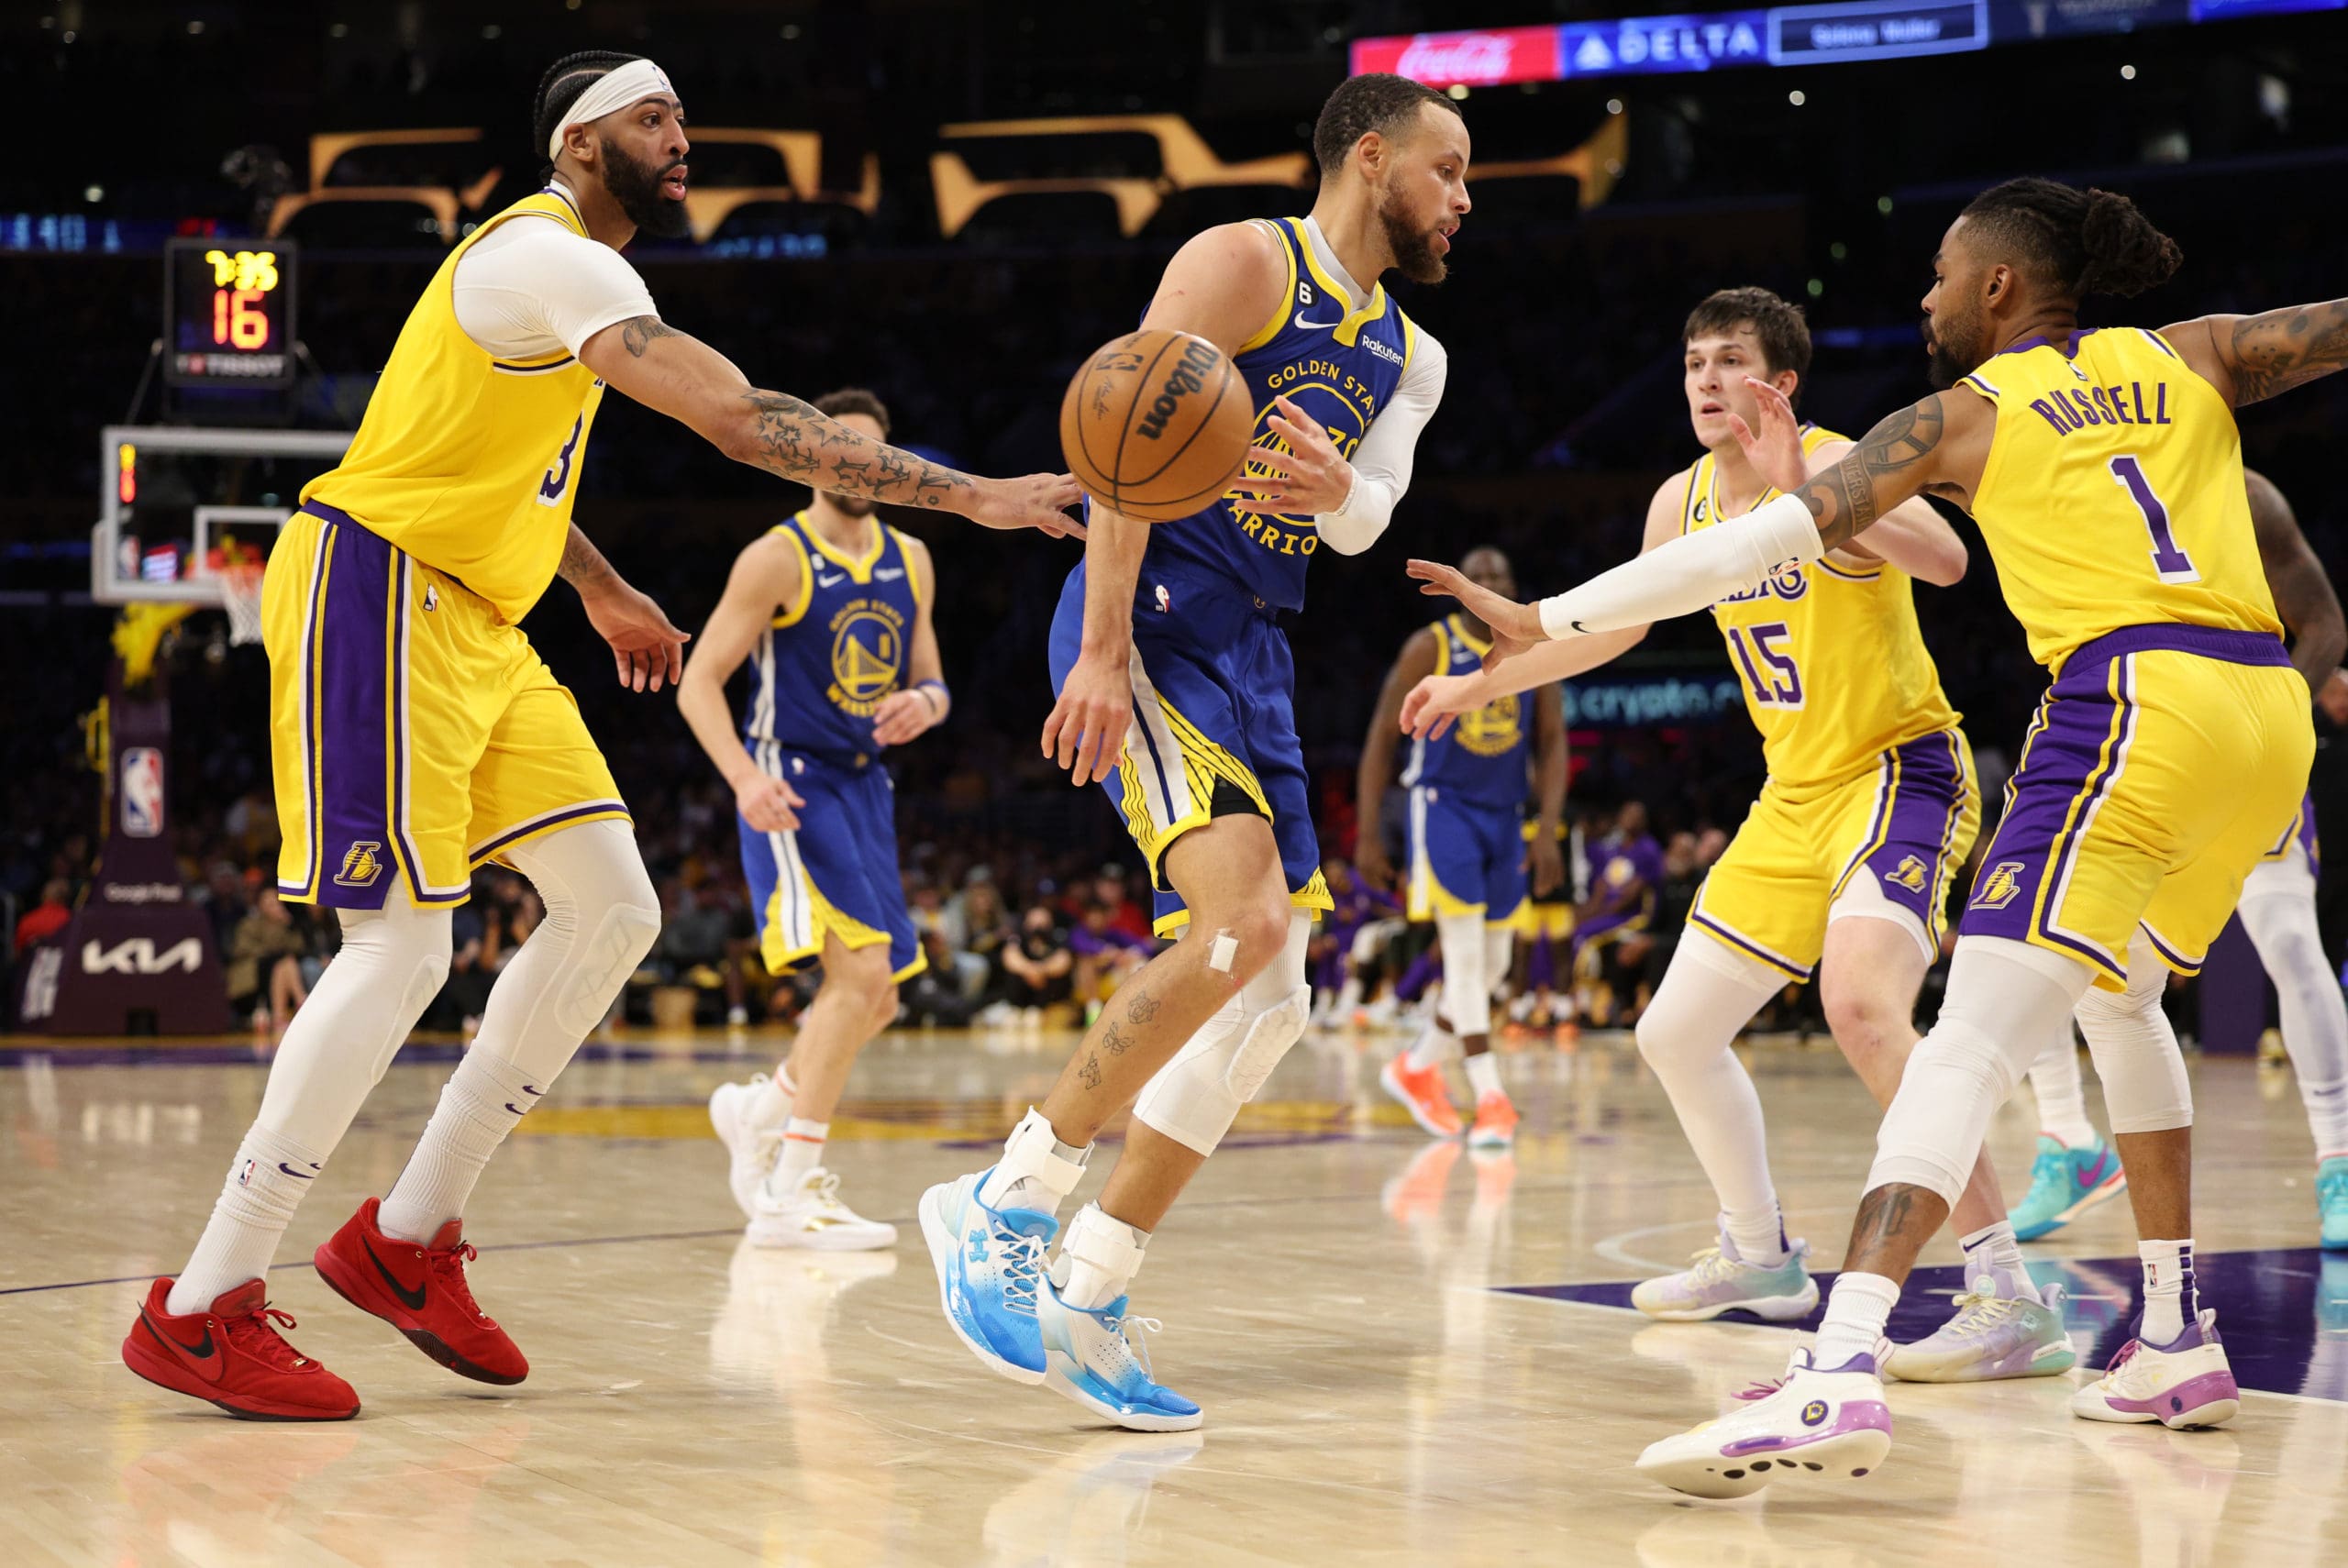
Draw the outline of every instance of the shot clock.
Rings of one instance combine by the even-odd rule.
[[[169,242],[166,258],[164,372],[167,382],[178,386],[288,387],[294,379],[295,245],[284,240],[257,242],[177,237]]]

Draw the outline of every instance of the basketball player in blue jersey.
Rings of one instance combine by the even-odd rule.
[[[927,967],[900,882],[892,784],[881,755],[943,722],[951,706],[932,624],[936,579],[925,545],[879,522],[869,499],[817,493],[808,507],[744,548],[677,688],[681,711],[736,794],[743,865],[768,970],[777,975],[820,961],[823,979],[786,1063],[745,1083],[722,1084],[710,1099],[711,1121],[729,1154],[731,1187],[756,1245],[857,1252],[892,1245],[895,1227],[858,1217],[836,1197],[837,1177],[822,1165],[829,1122],[860,1047],[896,1019],[899,984]],[[890,434],[887,409],[870,392],[847,388],[816,400],[817,410],[878,442]],[[738,732],[725,705],[724,684],[747,658],[751,669],[748,701]]]
[[[477,1040],[450,1080],[412,1159],[382,1201],[371,1198],[315,1257],[328,1285],[460,1375],[507,1385],[526,1375],[527,1361],[469,1291],[460,1214],[484,1165],[603,1016],[659,931],[659,910],[611,774],[571,700],[519,627],[557,575],[571,582],[627,686],[656,689],[681,670],[684,635],[615,574],[570,519],[590,428],[607,385],[679,420],[738,460],[823,491],[958,512],[987,526],[1071,533],[1068,476],[980,480],[869,438],[792,396],[755,387],[724,356],[661,320],[642,281],[618,252],[639,231],[684,234],[688,144],[679,93],[652,61],[603,52],[566,57],[545,74],[534,102],[535,136],[550,163],[545,188],[485,220],[454,248],[407,317],[350,447],[336,469],[310,481],[272,553],[263,595],[283,898],[335,908],[344,944],[277,1052],[263,1100],[192,1258],[177,1277],[156,1280],[122,1350],[139,1376],[249,1418],[339,1420],[358,1409],[351,1386],[290,1346],[266,1306],[266,1270],[294,1209],[448,972],[452,907],[467,898],[472,868],[493,860],[520,870],[542,895],[548,916],[498,977]]]
[[[1980,525],[2008,602],[2051,676],[1966,910],[1939,1019],[1907,1063],[1816,1342],[1795,1353],[1781,1386],[1733,1414],[1649,1446],[1639,1466],[1671,1487],[1702,1496],[1739,1496],[1787,1475],[1864,1476],[1889,1452],[1891,1423],[1879,1375],[1884,1326],[1918,1253],[1964,1187],[1993,1113],[2075,1011],[2102,1078],[2138,1227],[2145,1305],[2133,1339],[2069,1404],[2080,1419],[2192,1428],[2232,1419],[2241,1401],[2210,1309],[2200,1307],[2192,1266],[2190,1082],[2160,1001],[2168,972],[2194,973],[2239,900],[2246,875],[2287,833],[2303,799],[2314,747],[2308,684],[2289,664],[2251,520],[2234,410],[2348,367],[2348,300],[2142,328],[2078,328],[2084,294],[2138,294],[2175,272],[2179,250],[2123,196],[2022,178],[1977,195],[1944,235],[1922,306],[1937,393],[1879,422],[1844,461],[1744,516],[1669,543],[1535,609],[1501,602],[1434,562],[1408,569],[1469,603],[1492,625],[1502,656],[1546,637],[1579,637],[1700,608],[1857,537],[1889,509],[1924,491],[1963,505]]]
[[[1441,1006],[1413,1043],[1381,1069],[1380,1084],[1432,1137],[1458,1137],[1463,1128],[1443,1077],[1444,1063],[1463,1053],[1476,1110],[1467,1139],[1471,1146],[1497,1150],[1512,1143],[1518,1118],[1490,1051],[1492,993],[1510,974],[1513,929],[1526,895],[1528,846],[1522,833],[1524,798],[1537,770],[1538,819],[1529,847],[1534,889],[1545,895],[1565,879],[1560,837],[1568,763],[1560,693],[1552,682],[1534,690],[1530,726],[1519,694],[1509,691],[1468,712],[1442,736],[1414,738],[1401,781],[1409,792],[1409,867],[1402,883],[1410,919],[1435,923],[1444,970]],[[1426,678],[1479,671],[1490,631],[1465,610],[1412,633],[1387,677],[1363,746],[1357,784],[1357,871],[1381,886],[1392,884],[1380,829],[1405,695]],[[1509,598],[1516,591],[1507,556],[1487,546],[1467,553],[1458,568],[1468,579]]]
[[[1314,911],[1328,909],[1292,705],[1292,662],[1278,617],[1303,607],[1305,570],[1316,550],[1365,551],[1386,527],[1410,477],[1414,444],[1445,384],[1444,352],[1389,300],[1378,280],[1390,269],[1432,284],[1466,212],[1468,136],[1452,100],[1397,76],[1353,77],[1326,101],[1313,135],[1322,183],[1309,216],[1225,225],[1195,236],[1171,259],[1142,325],[1196,333],[1231,356],[1256,402],[1258,443],[1239,492],[1188,518],[1150,526],[1093,508],[1085,559],[1064,590],[1049,646],[1058,701],[1041,744],[1080,783],[1102,782],[1150,866],[1161,933],[1181,935],[1111,998],[1046,1100],[1019,1122],[994,1167],[930,1189],[919,1207],[950,1325],[985,1365],[1015,1382],[1049,1385],[1112,1422],[1141,1430],[1190,1430],[1202,1421],[1199,1405],[1157,1384],[1126,1337],[1128,1288],[1159,1220],[1308,1021],[1307,947]],[[1076,1216],[1047,1275],[1044,1253],[1098,1133],[1128,1104],[1135,1112],[1119,1161],[1098,1199]]]
[[[2320,1244],[2326,1251],[2348,1252],[2348,1001],[2322,948],[2316,901],[2320,853],[2310,799],[2285,834],[2246,876],[2237,912],[2277,993],[2283,1044],[2292,1065],[2313,1140]],[[2125,1187],[2120,1161],[2086,1115],[2077,1049],[2066,1030],[2029,1071],[2041,1129],[2031,1189],[2012,1217],[2021,1240],[2050,1234]],[[2348,624],[2321,562],[2309,547],[2287,500],[2265,475],[2246,470],[2250,511],[2266,580],[2290,639],[2290,660],[2313,690],[2320,690],[2348,652]]]

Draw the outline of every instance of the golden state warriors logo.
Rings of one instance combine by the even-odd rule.
[[[361,841],[351,844],[342,860],[340,869],[332,879],[337,885],[358,888],[369,887],[380,878],[384,866],[380,856],[382,843],[375,841]]]
[[[858,599],[842,607],[829,622],[834,638],[831,653],[832,681],[825,695],[847,713],[868,717],[897,685],[904,664],[906,637],[903,617],[893,606],[880,601]]]
[[[1266,380],[1269,394],[1287,397],[1324,430],[1341,456],[1349,458],[1363,438],[1376,413],[1379,393],[1371,385],[1330,360],[1307,356],[1272,370]],[[1268,551],[1292,556],[1310,556],[1319,547],[1312,516],[1283,514],[1267,517],[1240,513],[1233,518],[1243,534]],[[1283,455],[1290,450],[1289,440],[1268,423],[1279,410],[1269,401],[1257,414],[1255,445]],[[1244,472],[1249,477],[1261,477],[1268,471],[1251,457]],[[1341,315],[1334,301],[1324,308]]]
[[[1915,893],[1924,892],[1926,883],[1926,873],[1924,864],[1918,856],[1909,855],[1903,857],[1895,870],[1885,874],[1885,881]]]
[[[1454,734],[1457,743],[1471,755],[1489,757],[1504,755],[1523,740],[1520,699],[1512,693],[1462,716]]]
[[[2022,861],[1999,861],[1980,878],[1970,907],[1999,911],[2010,903],[2021,891],[2021,875],[2025,868]]]

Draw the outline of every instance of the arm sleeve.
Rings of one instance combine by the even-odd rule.
[[[1824,551],[1813,517],[1799,497],[1782,494],[1749,513],[1673,539],[1560,595],[1543,600],[1537,604],[1544,631],[1552,639],[1590,635],[1658,621],[1705,609],[1729,595],[1756,587],[1789,564],[1815,561]]]
[[[617,251],[547,219],[510,219],[513,234],[476,247],[459,263],[452,288],[458,323],[476,344],[493,354],[523,358],[553,351],[557,345],[575,355],[593,334],[622,320],[659,315],[642,278]]]
[[[1346,502],[1336,510],[1315,517],[1321,541],[1340,554],[1356,555],[1367,550],[1390,525],[1394,507],[1407,489],[1413,467],[1416,440],[1439,404],[1447,377],[1447,353],[1436,339],[1421,330],[1409,364],[1388,406],[1380,412],[1350,459],[1356,477]]]

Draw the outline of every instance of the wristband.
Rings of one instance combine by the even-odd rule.
[[[946,705],[950,702],[950,690],[941,679],[930,679],[916,683],[913,690],[924,695],[931,706],[934,718],[942,718],[946,709]]]

